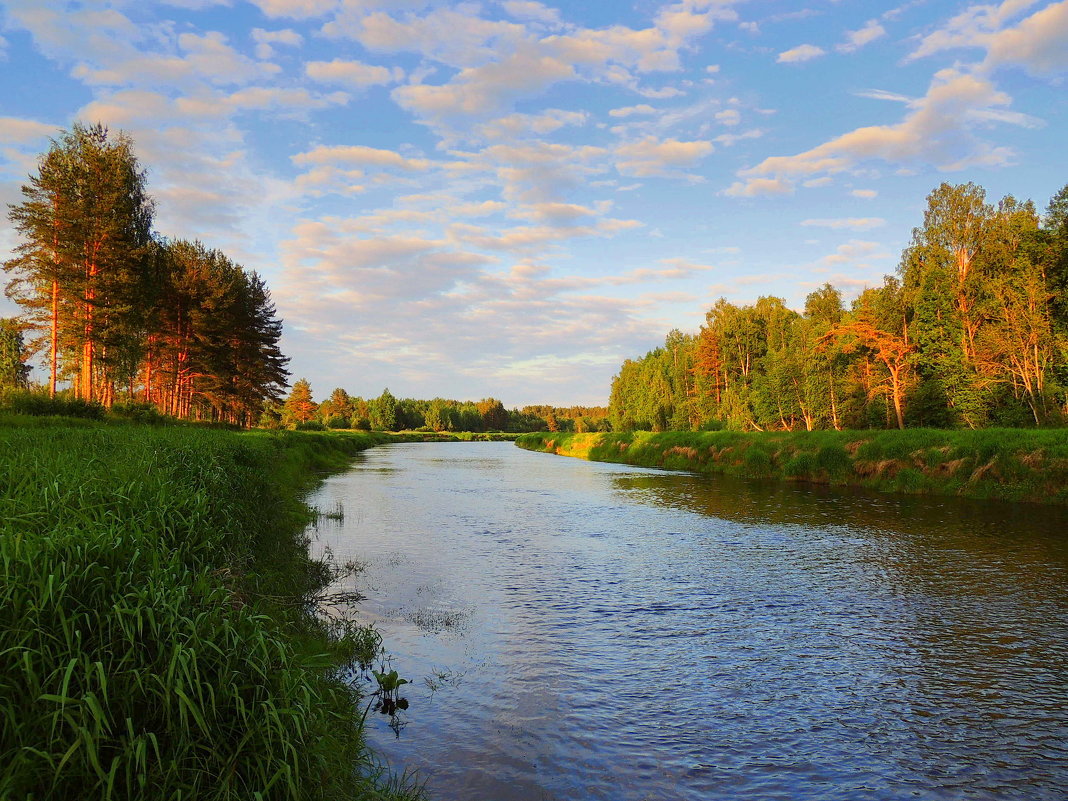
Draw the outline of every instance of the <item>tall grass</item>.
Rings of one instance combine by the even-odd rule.
[[[975,431],[913,429],[902,431],[730,432],[690,432],[590,434],[525,434],[516,441],[520,447],[594,460],[690,471],[779,478],[817,483],[862,486],[884,491],[951,495],[1068,504],[1068,430],[991,429]]]
[[[0,419],[0,751],[0,799],[298,799],[411,798],[415,793],[382,771],[361,742],[355,693],[340,677],[357,650],[350,638],[334,636],[304,603],[326,579],[323,566],[310,560],[301,532],[311,513],[299,498],[313,471],[339,467],[352,453],[377,441],[372,435],[266,434],[78,422],[44,424]]]

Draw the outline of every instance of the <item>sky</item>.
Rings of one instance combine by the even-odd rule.
[[[808,293],[829,281],[849,299],[894,271],[931,190],[941,182],[981,184],[993,201],[1007,194],[1033,199],[1041,210],[1068,179],[1068,1],[1007,0],[988,4],[926,0],[593,0],[543,3],[532,0],[0,0],[0,204],[13,203],[51,137],[78,120],[130,133],[157,204],[155,227],[165,237],[199,239],[266,277],[285,326],[283,344],[294,378],[306,377],[321,400],[336,386],[368,398],[387,388],[398,397],[500,398],[509,407],[535,403],[604,405],[618,365],[657,346],[671,328],[696,333],[718,297],[742,304],[773,294],[800,310]],[[0,220],[0,259],[8,258],[17,241],[10,224]],[[0,317],[18,310],[0,298]]]

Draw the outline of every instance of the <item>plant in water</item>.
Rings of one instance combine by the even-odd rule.
[[[381,665],[381,671],[371,669],[371,673],[377,685],[376,689],[372,692],[368,704],[363,713],[362,722],[366,720],[366,716],[372,707],[377,711],[390,717],[390,725],[397,735],[403,724],[398,716],[398,712],[407,710],[409,706],[408,700],[400,695],[400,687],[412,683],[407,679],[401,678],[398,671],[394,668],[386,672],[386,665]]]

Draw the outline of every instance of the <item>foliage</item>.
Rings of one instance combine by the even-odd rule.
[[[780,298],[761,297],[752,305],[738,306],[721,299],[709,311],[698,335],[670,331],[663,345],[638,360],[625,360],[612,383],[609,414],[614,431],[706,430],[717,425],[745,431],[887,428],[907,425],[978,428],[991,425],[1060,426],[1068,419],[1068,191],[1068,185],[1051,200],[1046,216],[1040,219],[1032,203],[1009,197],[990,205],[981,186],[940,184],[929,196],[923,222],[902,255],[899,274],[865,290],[846,311],[839,293],[830,283],[808,295],[803,313],[791,311]]]
[[[29,368],[25,363],[26,355],[22,334],[15,320],[0,318],[0,390],[26,388],[28,382]]]
[[[287,361],[278,347],[282,327],[264,280],[199,242],[155,238],[151,230],[154,205],[147,193],[146,173],[133,152],[133,141],[125,134],[112,135],[105,126],[74,124],[40,157],[37,171],[22,188],[23,202],[12,206],[9,216],[20,238],[15,257],[3,265],[13,276],[5,291],[23,309],[19,325],[33,334],[27,349],[47,354],[49,395],[55,396],[60,381],[68,381],[72,392],[87,402],[97,401],[108,407],[119,401],[153,403],[163,415],[250,425],[259,419],[265,406],[277,399],[288,378]]]

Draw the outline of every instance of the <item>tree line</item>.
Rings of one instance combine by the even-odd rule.
[[[1032,204],[1007,196],[995,204],[988,203],[982,186],[942,184],[928,196],[925,216],[902,255],[897,274],[866,290],[846,309],[840,292],[829,283],[807,296],[803,312],[792,311],[780,297],[760,297],[754,304],[738,306],[721,299],[709,310],[698,334],[669,333],[664,345],[635,360],[626,360],[612,382],[608,417],[614,430],[692,430],[724,428],[763,430],[932,427],[1059,426],[1068,419],[1068,185],[1052,198],[1044,216]]]
[[[589,431],[608,430],[607,407],[576,407],[528,406],[518,409],[507,409],[500,400],[491,397],[475,402],[436,398],[429,400],[396,398],[387,388],[379,396],[367,399],[351,395],[342,388],[335,388],[327,400],[316,403],[310,383],[305,379],[296,381],[284,403],[271,406],[265,410],[262,424],[266,427],[357,429],[372,430],[423,430],[441,432],[498,432],[521,433],[535,431]]]
[[[109,407],[118,401],[148,403],[171,416],[251,425],[259,419],[265,404],[279,400],[288,378],[287,359],[277,345],[283,330],[267,286],[260,276],[197,241],[164,239],[152,230],[155,205],[148,193],[146,177],[127,134],[112,135],[105,126],[77,124],[57,137],[38,161],[38,170],[22,188],[22,203],[10,206],[9,218],[20,238],[15,257],[2,266],[12,276],[5,293],[21,307],[17,332],[30,335],[21,358],[40,353],[48,367],[47,392],[54,398],[64,382],[67,395]]]

